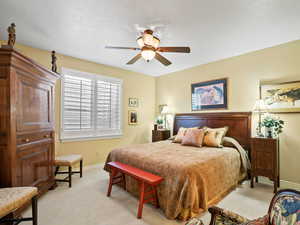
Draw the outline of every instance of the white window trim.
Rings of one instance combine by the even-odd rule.
[[[103,75],[90,73],[76,70],[62,67],[61,72],[62,72],[61,85],[61,105],[60,122],[61,126],[60,131],[60,142],[86,141],[90,140],[113,139],[121,138],[123,135],[123,99],[122,101],[123,95],[123,80],[116,78],[104,76]],[[81,135],[77,137],[64,137],[63,138],[63,134],[68,132],[64,132],[64,125],[63,121],[64,115],[64,74],[66,74],[84,78],[88,78],[94,80],[98,80],[99,78],[103,81],[111,82],[120,84],[120,94],[119,98],[120,104],[120,131],[118,134],[106,135],[108,134],[98,135],[92,135],[87,133],[86,137]],[[74,131],[73,134],[75,133]],[[80,133],[82,132],[77,132]]]

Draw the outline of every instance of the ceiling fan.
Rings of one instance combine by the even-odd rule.
[[[148,62],[154,58],[156,59],[164,65],[167,66],[171,64],[171,62],[166,58],[157,52],[167,52],[186,53],[190,53],[190,48],[188,47],[159,47],[160,40],[158,38],[153,35],[153,31],[149,29],[146,29],[142,34],[142,36],[138,37],[136,41],[139,46],[139,48],[131,47],[122,47],[106,46],[106,48],[113,49],[126,49],[140,51],[137,55],[130,60],[127,64],[132,64],[134,63],[141,58],[143,58]]]

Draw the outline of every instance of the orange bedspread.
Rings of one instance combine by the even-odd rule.
[[[233,148],[218,148],[204,147],[200,148],[180,145],[166,141],[137,145],[120,148],[111,151],[107,158],[107,162],[114,161],[118,161],[136,167],[163,177],[164,181],[158,186],[158,191],[159,203],[167,218],[185,220],[204,211],[211,205],[218,201],[238,184],[245,176],[246,172],[243,166],[239,151]],[[127,190],[135,195],[138,195],[138,185],[136,180],[126,176]]]

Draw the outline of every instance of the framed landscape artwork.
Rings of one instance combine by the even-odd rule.
[[[138,118],[137,111],[135,110],[129,110],[128,113],[128,124],[131,125],[137,125],[138,123]]]
[[[192,84],[191,86],[192,102],[192,111],[206,110],[215,109],[227,109],[227,78],[223,78],[223,79],[214,80]]]
[[[267,107],[268,107],[268,111],[275,113],[296,112],[300,112],[300,81],[293,81],[295,82],[291,82],[276,84],[267,84],[261,85],[261,97],[264,101]]]

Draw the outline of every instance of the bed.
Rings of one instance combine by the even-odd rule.
[[[206,126],[214,128],[228,126],[229,128],[227,136],[234,138],[241,145],[235,148],[233,143],[226,147],[220,148],[183,146],[168,140],[154,143],[142,144],[125,147],[112,150],[107,158],[107,162],[114,161],[118,161],[136,167],[163,177],[164,180],[158,188],[158,197],[160,206],[168,219],[175,219],[186,220],[205,211],[210,206],[216,203],[237,186],[247,175],[247,167],[245,164],[245,155],[241,154],[241,148],[250,150],[251,122],[251,113],[245,112],[235,112],[231,113],[206,113],[176,114],[174,119],[173,134],[177,134],[179,127],[201,127]],[[137,196],[138,194],[138,183],[133,179],[126,177],[126,187],[129,192]]]

